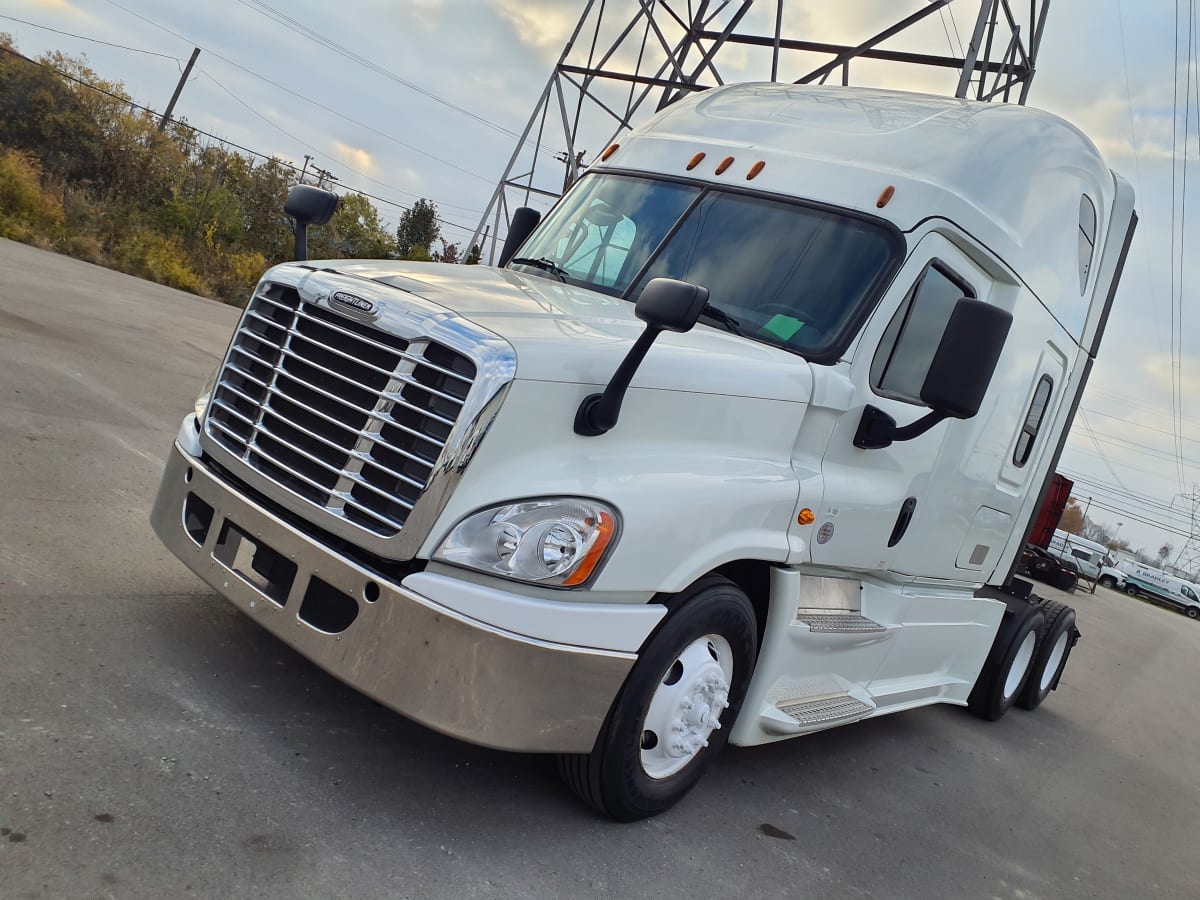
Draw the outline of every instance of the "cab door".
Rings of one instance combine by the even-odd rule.
[[[955,565],[966,534],[980,533],[984,556],[998,556],[1012,519],[1006,511],[989,507],[1000,461],[984,467],[971,451],[977,425],[974,420],[946,419],[920,436],[879,449],[857,449],[853,443],[868,404],[891,416],[902,427],[931,412],[920,399],[921,386],[955,305],[964,296],[1007,307],[1011,301],[1008,288],[940,233],[929,233],[919,242],[866,327],[849,360],[854,399],[836,422],[822,465],[825,499],[817,515],[810,544],[813,564],[952,580],[970,577]],[[983,569],[987,561],[979,558],[973,565]]]

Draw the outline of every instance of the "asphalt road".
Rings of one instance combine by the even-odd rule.
[[[653,821],[621,826],[598,820],[566,794],[546,759],[481,750],[434,734],[364,699],[291,652],[215,596],[160,546],[146,523],[165,451],[236,320],[236,310],[62,257],[0,240],[0,774],[0,897],[578,897],[1007,898],[1200,896],[1200,723],[1191,694],[1200,672],[1200,623],[1104,590],[1074,598],[1084,636],[1059,691],[1036,713],[1015,712],[993,725],[950,707],[919,710],[768,747],[731,751],[677,809]]]

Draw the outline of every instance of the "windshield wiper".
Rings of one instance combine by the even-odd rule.
[[[566,282],[566,277],[569,273],[563,268],[546,257],[536,258],[513,258],[509,264],[522,264],[548,272],[558,277],[560,281]]]
[[[710,319],[726,328],[730,332],[741,335],[742,333],[739,327],[739,321],[722,310],[708,303],[706,303],[702,309],[701,315]]]

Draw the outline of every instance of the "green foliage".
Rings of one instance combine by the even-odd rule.
[[[440,236],[436,204],[422,198],[416,201],[412,207],[402,213],[396,235],[396,245],[399,256],[404,259],[431,259],[432,248]]]
[[[6,237],[13,237],[18,234],[38,234],[48,238],[61,229],[65,216],[61,201],[42,188],[40,166],[30,156],[19,151],[0,148],[0,234]]]
[[[215,296],[241,306],[266,267],[291,258],[292,236],[281,207],[296,173],[287,163],[275,158],[261,161],[204,141],[181,120],[159,132],[157,117],[131,106],[123,84],[104,80],[82,60],[50,52],[35,63],[19,55],[9,35],[0,33],[0,86],[0,236],[32,243],[189,291]],[[368,198],[352,192],[343,197],[331,223],[309,230],[310,255],[316,258],[401,258],[458,261],[460,249],[441,240],[434,203],[421,199],[405,212],[393,236]]]
[[[123,271],[172,287],[198,294],[206,294],[204,282],[188,265],[188,257],[178,240],[146,229],[139,229],[128,234],[111,250],[112,261]]]

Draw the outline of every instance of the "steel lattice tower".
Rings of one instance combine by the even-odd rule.
[[[835,82],[887,86],[904,68],[940,74],[947,80],[940,89],[957,97],[1025,103],[1034,73],[1049,0],[981,0],[970,33],[959,33],[956,20],[945,17],[952,0],[913,0],[899,5],[915,11],[854,44],[827,43],[790,35],[786,19],[808,18],[797,9],[801,4],[779,0],[638,0],[588,0],[544,88],[472,238],[472,245],[506,230],[511,209],[525,205],[549,205],[577,178],[586,158],[614,142],[621,133],[687,93],[726,83],[725,73],[734,72],[737,80],[791,81],[798,84]],[[902,37],[940,38],[943,31],[950,53],[945,56],[901,49]],[[488,258],[494,259],[497,242],[492,239]]]
[[[1200,490],[1194,487],[1191,495],[1180,494],[1176,497],[1186,502],[1189,516],[1189,536],[1176,558],[1174,568],[1182,572],[1187,573],[1185,577],[1190,578],[1200,571]]]

